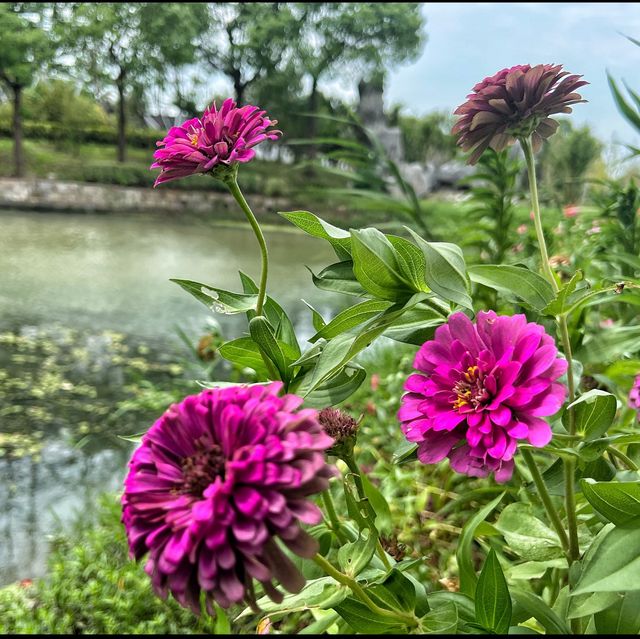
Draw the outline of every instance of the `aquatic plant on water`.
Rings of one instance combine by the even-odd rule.
[[[458,141],[474,164],[488,147],[498,151],[515,142],[522,146],[528,170],[533,224],[539,255],[538,268],[499,264],[466,265],[462,250],[452,242],[429,242],[411,228],[401,237],[370,228],[343,230],[304,210],[280,213],[287,221],[333,248],[337,259],[311,278],[322,290],[354,296],[355,303],[329,320],[310,308],[315,334],[302,345],[285,310],[267,292],[269,257],[259,222],[240,191],[238,167],[253,158],[253,145],[280,137],[266,113],[253,105],[237,108],[231,99],[170,131],[156,152],[157,184],[198,172],[222,181],[244,212],[258,242],[262,270],[258,284],[240,272],[241,290],[232,291],[190,280],[173,280],[214,312],[246,316],[246,333],[219,346],[219,355],[236,365],[255,370],[257,384],[225,386],[219,383],[168,408],[143,438],[131,461],[123,498],[123,517],[132,557],[144,557],[156,591],[202,614],[261,615],[258,631],[295,614],[305,632],[474,634],[519,632],[574,633],[640,631],[637,607],[640,588],[640,480],[637,463],[640,435],[630,415],[638,406],[637,386],[620,402],[598,370],[609,355],[600,348],[617,336],[613,327],[586,334],[574,321],[587,305],[630,301],[617,295],[638,286],[635,282],[586,282],[580,272],[561,282],[548,255],[537,191],[534,154],[555,130],[554,116],[585,100],[575,91],[587,83],[556,64],[512,66],[479,83],[456,113]],[[406,559],[381,531],[383,512],[392,513],[380,489],[369,480],[357,457],[367,442],[366,415],[350,415],[343,409],[368,377],[357,356],[382,336],[414,346],[415,359],[393,430],[398,445],[393,462],[417,473],[423,464],[435,465],[444,472],[485,478],[469,497],[477,507],[456,532],[457,577],[430,583],[420,578],[421,557]],[[483,310],[476,305],[482,286],[495,291],[496,308]],[[380,379],[377,375],[371,389],[374,404]],[[242,600],[249,605],[243,612],[231,605]],[[631,341],[619,358],[638,348]]]

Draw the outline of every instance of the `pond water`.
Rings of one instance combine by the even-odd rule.
[[[144,215],[86,215],[0,211],[0,482],[0,585],[44,574],[48,540],[56,527],[92,510],[101,492],[120,489],[131,447],[114,433],[137,433],[148,427],[159,406],[171,401],[170,390],[189,386],[196,370],[183,363],[189,351],[178,336],[178,327],[196,343],[213,314],[168,279],[174,277],[196,280],[230,290],[240,290],[238,275],[240,269],[257,279],[260,261],[252,233],[244,227],[213,225],[202,219]],[[309,309],[299,300],[304,299],[327,316],[346,301],[314,288],[306,265],[316,272],[336,258],[323,242],[286,229],[270,228],[265,231],[271,258],[269,292],[287,311],[303,339],[313,334]],[[216,316],[226,339],[239,336],[247,327],[243,316]]]

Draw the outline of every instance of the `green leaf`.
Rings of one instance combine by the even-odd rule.
[[[222,635],[231,633],[231,626],[230,621],[224,609],[215,603],[215,635],[223,634]]]
[[[416,588],[410,579],[397,569],[392,569],[388,576],[382,584],[386,591],[392,594],[395,602],[394,608],[408,612],[413,612],[416,606]]]
[[[399,342],[417,345],[421,345],[425,342],[433,338],[436,328],[444,323],[447,320],[439,312],[427,306],[422,302],[406,313],[388,329],[384,332],[384,336]]]
[[[257,301],[257,295],[235,293],[189,280],[175,279],[171,279],[171,281],[177,284],[192,295],[211,310],[218,313],[231,314],[246,312],[255,308]]]
[[[550,634],[571,634],[571,631],[566,622],[538,596],[531,592],[522,590],[517,588],[512,588],[510,594],[517,607],[523,608],[528,616],[536,619],[545,629]]]
[[[302,298],[302,302],[311,310],[312,314],[312,322],[313,326],[316,331],[320,331],[326,324],[325,320],[319,312],[310,304],[303,299]]]
[[[594,592],[570,597],[569,604],[566,616],[569,619],[579,618],[593,615],[594,613],[602,611],[615,603],[619,599],[619,594],[615,592]]]
[[[425,281],[425,272],[426,266],[424,254],[419,248],[407,240],[401,237],[390,235],[386,235],[386,237],[396,251],[399,264],[405,277],[411,284],[413,289],[419,291],[428,291]]]
[[[563,424],[567,425],[569,417],[569,409],[573,408],[576,429],[576,433],[587,441],[596,439],[604,435],[613,422],[615,416],[617,404],[615,396],[610,393],[598,389],[594,389],[583,394],[571,404],[563,414]]]
[[[284,310],[273,298],[267,295],[263,308],[263,313],[271,325],[274,329],[275,338],[281,340],[292,347],[296,352],[296,357],[300,356],[300,348],[296,336],[294,326]],[[249,276],[242,272],[239,272],[240,277],[243,287],[244,294],[257,294],[259,290],[256,284]],[[249,322],[256,315],[255,309],[252,309],[247,312],[247,317]]]
[[[501,532],[510,548],[522,558],[531,561],[544,561],[563,556],[563,550],[557,533],[546,526],[541,520],[534,516],[531,506],[521,503],[513,503],[504,508],[494,526]]]
[[[249,323],[249,328],[251,337],[257,345],[261,353],[269,359],[275,366],[280,376],[280,379],[287,382],[290,376],[288,369],[289,362],[294,360],[295,356],[288,360],[283,349],[283,344],[276,339],[272,329],[267,319],[263,316],[256,316]]]
[[[348,597],[334,608],[356,633],[373,634],[380,634],[393,632],[395,630],[400,630],[405,626],[399,621],[395,621],[391,618],[374,613],[366,606],[358,600],[352,597]]]
[[[448,602],[438,607],[433,609],[420,619],[420,630],[421,634],[428,634],[441,635],[456,634],[458,623],[458,609],[452,602]]]
[[[615,101],[618,108],[631,125],[635,127],[640,132],[640,114],[633,109],[628,103],[618,88],[615,81],[607,71],[607,76],[609,85]]]
[[[326,222],[317,216],[307,211],[294,211],[277,213],[311,236],[323,239],[330,243],[339,259],[344,260],[350,259],[351,253],[351,241],[349,232],[334,226]]]
[[[376,527],[379,531],[388,533],[393,531],[393,523],[390,508],[385,498],[375,485],[371,481],[364,472],[361,476],[365,494],[371,505],[376,515],[375,523]]]
[[[424,293],[414,294],[404,305],[394,305],[375,317],[364,325],[357,334],[345,333],[339,335],[326,344],[318,360],[312,376],[309,392],[321,385],[324,381],[336,373],[376,338],[383,334],[385,330],[403,315],[406,311],[410,309],[423,299]]]
[[[305,406],[319,409],[335,405],[343,401],[352,395],[362,384],[366,378],[366,370],[360,366],[352,363],[349,363],[339,372],[308,393],[302,384],[296,391],[305,397]],[[314,371],[310,371],[305,378],[310,382]]]
[[[453,604],[457,611],[457,616],[460,621],[467,622],[471,622],[475,621],[475,608],[473,600],[468,596],[460,592],[453,592],[442,590],[429,593],[428,598],[429,604],[433,610],[440,609],[449,604]]]
[[[456,552],[456,557],[458,565],[460,582],[460,591],[468,596],[473,597],[476,589],[477,579],[471,556],[472,554],[472,544],[476,530],[480,523],[484,521],[489,514],[495,509],[506,493],[502,493],[492,501],[481,509],[467,522],[463,528],[458,542],[458,546]]]
[[[542,312],[548,315],[558,316],[564,314],[570,306],[568,299],[572,294],[574,292],[579,281],[583,280],[583,272],[579,270],[574,273],[569,282],[560,289],[553,300],[544,308]]]
[[[322,635],[340,618],[338,614],[332,611],[325,611],[320,618],[298,631],[298,634],[305,634]],[[318,611],[314,614],[319,615]]]
[[[507,634],[510,625],[512,606],[507,583],[495,551],[491,549],[478,579],[475,598],[476,621],[486,629],[498,634]]]
[[[376,550],[377,536],[368,529],[362,531],[358,540],[341,546],[338,552],[338,562],[343,572],[351,577],[356,577],[362,570],[368,566]]]
[[[542,578],[549,568],[566,568],[566,559],[562,558],[540,561],[529,561],[519,564],[510,566],[507,573],[508,580],[528,580]]]
[[[317,276],[311,271],[312,281],[318,289],[361,297],[366,296],[366,292],[353,273],[353,261],[343,261],[331,265],[322,270]]]
[[[596,482],[591,479],[583,479],[581,483],[583,494],[596,511],[620,528],[640,528],[640,481],[628,482]]]
[[[523,267],[507,265],[476,265],[469,268],[469,276],[472,281],[489,287],[500,292],[509,294],[533,309],[541,311],[554,299],[554,292],[550,283],[538,274]]]
[[[640,528],[629,529],[625,528],[614,528],[607,533],[599,544],[595,552],[589,562],[583,562],[583,571],[572,595],[595,592],[630,591],[640,590]]]
[[[407,279],[399,259],[399,255],[387,238],[379,230],[372,228],[357,230],[351,230],[351,239],[353,258],[353,271],[357,279],[365,290],[378,299],[394,301],[406,300],[415,291]]]
[[[635,326],[616,327],[598,331],[597,335],[594,335],[591,340],[585,343],[573,357],[585,363],[604,363],[613,361],[621,355],[635,353],[640,351],[640,326]]]
[[[445,300],[453,302],[466,308],[473,309],[472,301],[468,292],[469,287],[466,272],[466,268],[462,251],[457,245],[443,242],[427,242],[412,230],[408,229],[410,233],[425,257],[426,268],[424,277],[429,288]]]
[[[615,603],[609,607],[595,614],[594,619],[596,629],[599,634],[606,635],[638,635],[640,632],[640,591],[635,591],[617,594]]]
[[[239,366],[253,369],[261,378],[266,379],[268,376],[268,372],[263,360],[259,349],[253,340],[248,337],[242,337],[227,342],[219,348],[220,355],[225,359]]]
[[[286,594],[281,603],[274,602],[267,595],[261,598],[256,602],[262,611],[272,617],[285,615],[314,608],[326,609],[333,608],[349,594],[349,589],[335,581],[332,577],[326,576],[307,581],[302,590],[295,594]],[[254,614],[251,608],[247,607],[236,617],[235,621]]]
[[[330,339],[355,327],[365,322],[390,307],[392,303],[388,301],[372,300],[368,300],[350,307],[339,313],[327,324],[308,340],[312,343],[316,341],[320,338]]]
[[[405,440],[395,450],[392,457],[392,463],[400,465],[417,459],[417,455],[418,443],[410,442]]]

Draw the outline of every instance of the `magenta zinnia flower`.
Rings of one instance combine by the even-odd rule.
[[[511,478],[518,440],[525,440],[537,447],[545,446],[552,437],[550,425],[542,418],[556,413],[564,402],[566,390],[564,385],[555,381],[566,371],[567,362],[559,357],[554,341],[539,324],[528,323],[524,315],[498,316],[492,311],[478,313],[475,325],[461,312],[453,314],[445,325],[438,327],[434,339],[423,344],[415,357],[414,366],[419,372],[408,377],[399,416],[407,440],[418,443],[418,458],[425,464],[436,463],[449,456],[451,467],[458,472],[482,478],[493,472],[498,483]]]
[[[531,136],[534,150],[539,150],[543,140],[555,132],[558,123],[548,116],[559,113],[570,113],[572,104],[586,102],[574,91],[588,82],[581,80],[581,75],[572,75],[562,69],[562,65],[540,64],[535,66],[519,65],[503,70],[475,85],[466,102],[457,108],[454,113],[460,116],[452,130],[452,134],[458,134],[458,143],[464,151],[473,151],[468,161],[474,165],[488,146],[497,151],[503,150],[518,139]]]
[[[180,126],[171,128],[165,138],[157,143],[158,148],[153,155],[156,160],[150,167],[162,169],[153,186],[198,173],[209,173],[219,166],[230,166],[236,163],[246,163],[255,156],[254,146],[267,139],[276,140],[282,131],[268,128],[278,123],[265,117],[266,112],[255,106],[247,105],[237,109],[233,99],[226,99],[219,111],[214,103],[210,108],[206,109],[202,118],[194,118],[186,121]]]
[[[296,410],[303,400],[295,395],[277,396],[282,384],[278,382],[263,386],[243,386],[206,390],[170,407],[143,437],[130,462],[123,497],[123,518],[132,557],[138,559],[150,553],[145,569],[151,576],[155,591],[164,598],[169,590],[181,605],[200,612],[200,592],[205,592],[209,610],[213,599],[223,607],[244,600],[255,607],[252,578],[257,579],[271,598],[279,602],[283,595],[273,585],[274,578],[289,592],[298,592],[305,583],[301,574],[276,541],[277,537],[292,553],[311,558],[317,551],[317,542],[300,527],[300,523],[315,524],[322,519],[320,510],[307,497],[326,489],[333,469],[326,464],[324,452],[334,441],[322,431],[315,409]]]
[[[631,390],[629,394],[628,406],[638,412],[638,419],[640,422],[640,375],[635,377]]]

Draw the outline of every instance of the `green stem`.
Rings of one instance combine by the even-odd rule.
[[[323,503],[331,524],[331,528],[338,538],[341,543],[345,544],[349,542],[344,533],[340,522],[336,512],[332,497],[328,489],[322,493]]]
[[[556,293],[560,290],[549,262],[548,254],[542,226],[536,178],[534,157],[531,138],[519,139],[524,152],[528,173],[535,228],[541,257],[543,273]],[[577,519],[575,501],[575,461],[571,459],[564,459],[565,496],[565,507],[567,519],[567,527],[569,543],[568,554],[569,565],[579,558],[579,549],[577,531]],[[564,352],[568,365],[567,373],[568,381],[568,400],[571,404],[575,397],[575,389],[573,371],[572,352],[566,316],[561,314],[557,319]],[[574,411],[571,407],[568,411],[568,431],[571,436],[575,436],[575,416]]]
[[[261,316],[266,295],[266,290],[268,271],[268,254],[265,239],[259,224],[243,195],[237,182],[235,174],[232,173],[224,179],[224,182],[240,207],[245,214],[252,228],[260,247],[262,261],[258,297],[256,307],[256,315]]]
[[[349,469],[354,476],[354,481],[360,500],[364,502],[368,514],[367,518],[371,529],[372,534],[375,534],[377,538],[376,546],[377,552],[387,571],[391,570],[392,566],[379,540],[379,533],[375,525],[376,514],[366,495],[359,468],[352,455],[342,457]]]
[[[535,164],[533,150],[530,138],[521,138],[520,142],[524,152],[528,172],[531,198],[534,216],[534,224],[542,261],[542,268],[545,276],[551,284],[555,292],[558,292],[559,288],[549,262],[548,254],[542,226],[535,169]]]
[[[418,620],[413,614],[406,614],[399,611],[392,611],[380,607],[367,595],[365,591],[356,580],[343,573],[338,570],[320,554],[316,554],[312,559],[316,564],[323,569],[325,573],[340,583],[350,588],[355,596],[373,612],[380,616],[396,619],[409,626],[414,627],[418,625]]]
[[[565,531],[561,520],[554,506],[547,488],[533,457],[529,450],[523,449],[521,451],[524,460],[531,474],[537,490],[548,516],[558,535],[564,551],[568,554],[569,550],[569,540]]]

